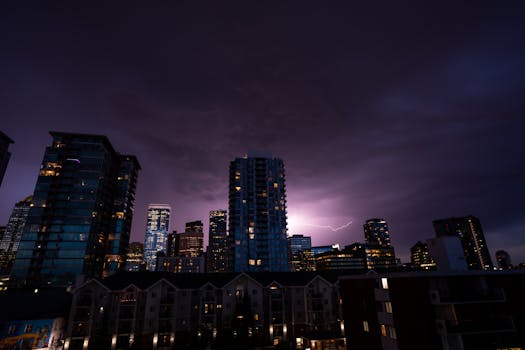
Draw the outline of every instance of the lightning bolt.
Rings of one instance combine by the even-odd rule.
[[[346,228],[350,226],[353,222],[354,221],[349,221],[349,222],[341,226],[335,227],[328,225],[317,225],[313,224],[305,223],[302,225],[319,228],[324,228],[329,229],[334,232],[336,232]]]

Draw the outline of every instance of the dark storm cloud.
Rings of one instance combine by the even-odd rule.
[[[525,249],[516,247],[524,228],[522,140],[525,82],[524,76],[523,13],[520,2],[462,4],[414,4],[283,3],[181,3],[146,6],[134,3],[94,5],[46,4],[2,9],[0,25],[4,49],[0,57],[2,129],[17,142],[1,194],[1,213],[5,222],[13,204],[32,190],[44,145],[49,142],[48,129],[106,134],[119,152],[136,154],[142,164],[132,238],[142,240],[145,223],[145,207],[152,202],[169,202],[175,211],[175,229],[180,229],[186,221],[205,218],[208,210],[227,207],[228,161],[253,149],[265,149],[284,159],[287,172],[288,208],[295,233],[311,233],[316,244],[363,240],[362,224],[368,217],[384,217],[391,225],[392,240],[403,259],[412,243],[432,236],[432,219],[471,214],[481,217],[491,249],[511,247],[516,260],[525,260]],[[352,221],[348,228],[333,232],[316,226],[340,226]]]

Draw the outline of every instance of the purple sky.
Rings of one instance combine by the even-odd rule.
[[[186,221],[206,218],[210,209],[227,208],[228,161],[253,149],[267,150],[285,161],[290,233],[310,234],[315,245],[335,243],[347,244],[364,239],[362,224],[370,217],[384,217],[388,222],[397,254],[406,262],[410,245],[433,236],[432,219],[473,214],[481,219],[492,257],[497,249],[507,249],[515,263],[525,261],[525,152],[525,32],[524,9],[521,0],[498,3],[469,2],[469,6],[441,2],[385,3],[375,6],[368,1],[357,4],[309,2],[178,2],[144,7],[125,2],[112,5],[68,4],[0,5],[0,103],[1,129],[17,142],[11,148],[13,155],[0,191],[0,224],[5,224],[15,202],[32,193],[45,146],[50,141],[49,130],[106,134],[119,152],[136,154],[143,167],[139,180],[132,239],[143,240],[147,203],[170,203],[173,209],[174,229],[181,230]],[[337,232],[319,226],[340,226],[353,222]]]

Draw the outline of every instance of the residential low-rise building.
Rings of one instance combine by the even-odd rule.
[[[286,344],[298,349],[302,349],[334,345],[341,350],[346,349],[339,294],[336,275],[324,276],[313,273],[267,273],[179,274],[138,272],[119,274],[103,280],[93,279],[86,282],[74,291],[65,349],[96,349],[100,348],[121,349],[135,348],[146,349],[191,348],[243,348],[247,347]]]

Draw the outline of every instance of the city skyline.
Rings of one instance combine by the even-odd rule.
[[[8,149],[12,155],[0,190],[0,225],[5,225],[15,204],[33,192],[49,129],[106,135],[115,146],[137,156],[143,168],[139,179],[131,241],[143,241],[148,203],[168,203],[175,209],[174,228],[182,232],[185,221],[200,220],[208,228],[208,211],[227,207],[228,161],[253,149],[265,149],[286,161],[289,234],[311,235],[313,245],[348,244],[362,240],[362,224],[369,218],[382,217],[389,223],[391,242],[402,261],[408,261],[412,244],[434,236],[432,220],[473,215],[480,219],[492,260],[496,251],[506,250],[516,264],[525,260],[525,246],[521,237],[525,230],[522,175],[523,122],[523,70],[525,51],[521,37],[525,30],[518,6],[511,3],[499,6],[481,2],[474,8],[465,4],[416,5],[408,10],[391,3],[377,9],[371,5],[335,4],[319,7],[310,5],[244,6],[209,4],[205,9],[186,4],[144,8],[130,4],[125,11],[113,5],[76,9],[67,5],[59,11],[50,7],[31,9],[15,5],[0,12],[7,39],[3,57],[1,101],[2,131],[16,142]]]

